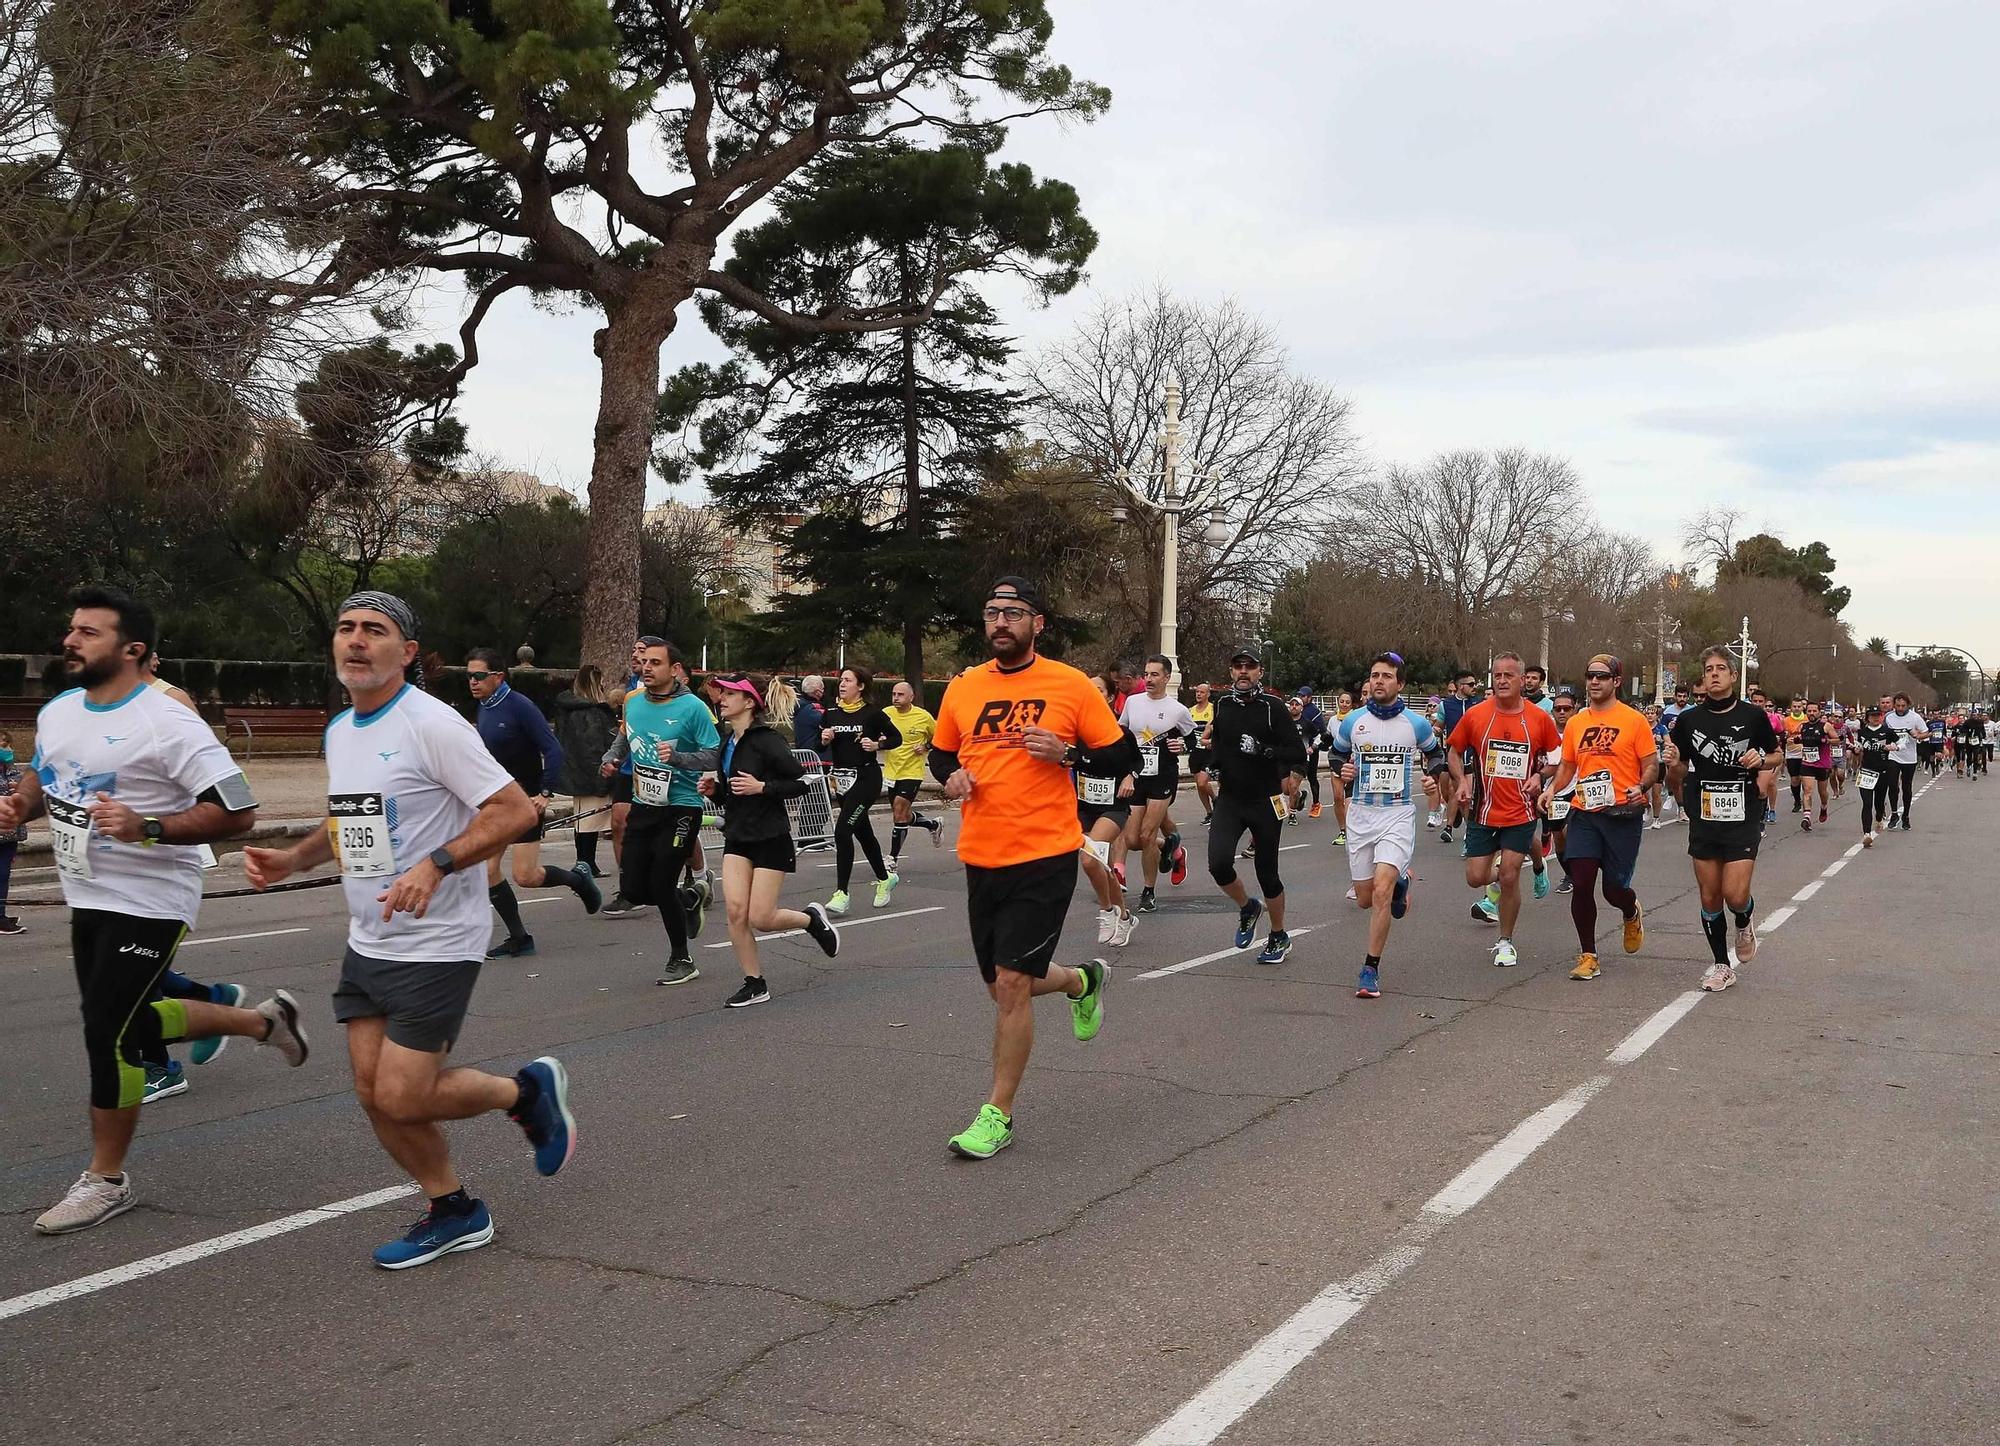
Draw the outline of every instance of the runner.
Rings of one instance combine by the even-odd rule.
[[[622,876],[622,867],[625,833],[632,807],[632,765],[623,725],[624,704],[640,689],[640,659],[646,647],[664,644],[665,640],[649,634],[636,639],[629,657],[629,671],[622,688],[612,702],[619,715],[619,727],[600,763],[600,774],[608,780],[609,796],[612,800],[611,827],[614,862]],[[606,918],[626,917],[647,907],[614,894],[601,911]]]
[[[1144,884],[1132,912],[1145,915],[1157,909],[1155,893],[1161,860],[1167,860],[1171,882],[1178,885],[1186,879],[1186,861],[1179,835],[1172,828],[1169,812],[1178,787],[1180,758],[1195,735],[1195,725],[1188,708],[1166,692],[1173,670],[1171,659],[1157,653],[1147,658],[1143,666],[1143,692],[1126,697],[1120,718],[1137,742],[1136,798],[1126,837],[1127,849],[1141,854]]]
[[[1568,816],[1564,857],[1575,886],[1570,905],[1580,944],[1578,963],[1569,977],[1589,981],[1601,973],[1595,942],[1596,888],[1601,875],[1603,897],[1624,915],[1623,945],[1627,953],[1637,953],[1644,941],[1643,910],[1631,887],[1644,827],[1645,798],[1661,766],[1645,716],[1618,699],[1623,664],[1611,654],[1596,654],[1584,672],[1590,703],[1569,720],[1563,738],[1563,758],[1554,784],[1557,796],[1572,783],[1576,787]]]
[[[1454,677],[1449,693],[1442,699],[1439,720],[1439,736],[1449,738],[1469,709],[1475,705],[1474,695],[1478,685],[1476,675],[1464,670]],[[1443,809],[1431,809],[1426,827],[1443,826],[1439,836],[1441,842],[1448,844],[1453,840],[1453,831],[1466,816],[1466,812],[1455,789],[1446,797]],[[1461,765],[1471,760],[1461,759]]]
[[[1540,665],[1530,665],[1525,668],[1524,678],[1523,697],[1526,702],[1543,710],[1553,718],[1555,710],[1555,697],[1546,690],[1547,678],[1545,670]]]
[[[512,842],[512,881],[522,888],[568,888],[581,899],[587,914],[596,914],[604,903],[593,875],[585,868],[561,869],[541,864],[543,824],[552,795],[562,788],[563,749],[537,706],[507,683],[505,663],[497,650],[482,648],[467,654],[465,677],[477,707],[477,730],[482,743],[529,797],[537,812],[534,823]],[[505,937],[486,951],[487,958],[522,957],[536,953],[534,938],[526,931],[514,890],[502,876],[503,852],[487,859],[485,870],[489,901],[508,931]]]
[[[1279,868],[1280,829],[1298,789],[1307,755],[1300,732],[1285,705],[1262,687],[1263,667],[1259,645],[1246,641],[1230,655],[1231,689],[1217,700],[1208,739],[1217,766],[1219,790],[1208,842],[1209,875],[1239,909],[1234,945],[1238,950],[1252,946],[1259,915],[1269,911],[1269,932],[1256,963],[1280,965],[1290,952],[1290,938],[1285,926],[1285,891]],[[1262,898],[1250,897],[1235,868],[1237,842],[1247,831]]]
[[[926,830],[934,848],[942,846],[943,822],[919,814],[915,807],[924,773],[924,761],[935,726],[934,716],[916,704],[914,687],[906,680],[900,680],[892,686],[892,703],[886,714],[901,737],[901,742],[881,754],[884,782],[890,796],[892,811],[892,835],[889,863],[890,873],[895,873],[910,826]]]
[[[34,757],[0,801],[0,836],[47,813],[60,886],[67,904],[88,1069],[92,1148],[89,1165],[60,1201],[34,1221],[39,1234],[60,1234],[86,1229],[131,1209],[138,1198],[125,1161],[138,1121],[147,1076],[142,1061],[160,1045],[189,1037],[242,1035],[272,1046],[295,1068],[307,1059],[308,1045],[294,997],[281,989],[251,1010],[194,999],[155,998],[157,987],[198,914],[201,897],[199,843],[239,836],[254,824],[257,805],[238,766],[197,715],[144,685],[139,668],[157,638],[152,610],[123,592],[91,585],[71,592],[72,617],[63,644],[63,677],[70,686],[37,713]]]
[[[1328,724],[1324,713],[1313,699],[1311,685],[1303,685],[1295,695],[1300,704],[1298,720],[1307,749],[1306,779],[1311,801],[1306,816],[1312,820],[1322,816],[1320,775],[1328,745]],[[1298,824],[1297,811],[1289,822]]]
[[[1357,907],[1371,912],[1367,948],[1356,991],[1359,998],[1380,998],[1379,971],[1392,920],[1407,914],[1417,830],[1416,798],[1420,790],[1435,804],[1440,794],[1438,779],[1448,768],[1441,739],[1426,719],[1408,707],[1401,695],[1405,665],[1401,655],[1384,651],[1370,663],[1367,706],[1348,715],[1334,732],[1333,747],[1344,780],[1353,789],[1347,847]]]
[[[1909,694],[1898,692],[1893,697],[1894,709],[1884,716],[1884,724],[1898,734],[1897,746],[1890,753],[1890,770],[1885,779],[1887,789],[1886,802],[1889,812],[1888,830],[1900,826],[1905,832],[1910,829],[1910,812],[1919,757],[1918,749],[1930,736],[1922,715],[1912,710]]]
[[[757,934],[790,930],[805,930],[830,958],[839,953],[839,936],[823,905],[815,901],[798,911],[778,907],[785,876],[796,871],[796,854],[786,805],[789,799],[803,796],[808,789],[803,769],[784,737],[773,727],[766,696],[771,682],[761,675],[726,673],[715,676],[723,722],[730,732],[720,747],[716,775],[699,781],[700,795],[716,800],[723,812],[724,847],[722,877],[730,942],[745,979],[725,1005],[740,1009],[769,1001],[771,994],[761,968]]]
[[[1679,714],[1669,739],[1666,769],[1670,789],[1682,798],[1688,825],[1688,848],[1699,893],[1701,925],[1714,961],[1699,983],[1702,991],[1719,992],[1736,983],[1723,909],[1727,907],[1735,921],[1735,963],[1748,963],[1759,945],[1754,925],[1753,873],[1764,826],[1755,811],[1761,807],[1760,773],[1772,769],[1780,754],[1777,737],[1761,707],[1738,699],[1735,658],[1725,646],[1708,647],[1701,656],[1702,703]]]
[[[1805,717],[1795,735],[1802,750],[1796,786],[1802,784],[1806,790],[1806,815],[1802,822],[1802,830],[1810,832],[1813,826],[1813,792],[1817,793],[1819,822],[1823,824],[1828,820],[1829,788],[1833,735],[1817,702],[1808,702]]]
[[[1535,897],[1546,897],[1549,884],[1535,842],[1539,793],[1561,759],[1561,737],[1551,716],[1525,704],[1519,690],[1523,672],[1522,659],[1512,651],[1496,654],[1491,667],[1492,696],[1464,712],[1446,740],[1446,755],[1454,786],[1454,812],[1467,818],[1463,851],[1467,885],[1490,893],[1501,935],[1492,947],[1493,964],[1507,968],[1519,963],[1513,937],[1521,903],[1519,876],[1524,859],[1536,858]]]
[[[0,830],[0,935],[17,935],[25,931],[19,919],[7,911],[11,874],[19,845],[26,841],[27,831],[24,821]],[[23,770],[17,766],[12,737],[8,732],[0,729],[0,799],[5,799],[17,791]]]
[[[1764,689],[1757,687],[1749,690],[1748,700],[1764,711],[1773,728],[1775,736],[1782,741],[1785,736],[1783,714],[1772,703]],[[1765,824],[1768,828],[1777,821],[1778,770],[1774,768],[1759,774],[1765,802]]]
[[[1196,729],[1188,755],[1189,769],[1195,780],[1198,799],[1202,807],[1204,825],[1211,821],[1216,789],[1212,776],[1213,762],[1211,751],[1201,744],[1213,716],[1210,683],[1202,682],[1194,686],[1195,701],[1188,710]]]
[[[1074,968],[1051,963],[1074,889],[1082,840],[1069,768],[1075,765],[1079,746],[1099,751],[1099,767],[1119,767],[1125,735],[1101,696],[1076,669],[1035,653],[1046,611],[1031,583],[1008,575],[989,587],[982,618],[994,660],[956,676],[941,702],[929,767],[963,808],[957,848],[967,874],[968,915],[975,956],[996,1008],[992,1090],[969,1127],[948,1143],[952,1151],[967,1159],[988,1159],[1013,1140],[1013,1103],[1033,1046],[1033,998],[1059,992],[1070,999],[1074,1036],[1088,1042],[1101,1030],[1110,969],[1102,958]],[[1135,769],[1137,760],[1128,753],[1121,767]]]
[[[1567,859],[1562,855],[1567,836],[1567,818],[1574,799],[1574,784],[1561,791],[1554,789],[1553,780],[1542,790],[1547,801],[1542,810],[1542,863],[1554,856],[1563,876],[1554,888],[1557,894],[1568,895],[1574,891]],[[1578,711],[1578,701],[1574,692],[1567,685],[1552,696],[1550,712],[1559,734],[1565,732],[1569,721]],[[1498,922],[1496,907],[1494,921]]]
[[[1112,762],[1101,763],[1095,750],[1079,749],[1074,771],[1079,823],[1086,833],[1081,863],[1098,901],[1097,942],[1122,948],[1129,945],[1137,920],[1124,902],[1123,872],[1124,842],[1130,821],[1130,805],[1137,789],[1129,760],[1137,755],[1137,743],[1121,725],[1127,746],[1113,750]],[[1110,681],[1098,674],[1088,680],[1111,707]]]
[[[849,667],[839,673],[837,703],[825,713],[821,726],[822,750],[827,758],[827,778],[835,823],[836,891],[825,906],[833,916],[844,916],[850,909],[849,893],[857,839],[877,881],[872,904],[877,909],[887,907],[899,878],[885,863],[868,813],[883,791],[882,755],[902,745],[902,735],[883,710],[867,700],[873,674],[865,668]]]
[[[1823,711],[1829,746],[1828,752],[1830,769],[1829,778],[1833,798],[1837,801],[1844,793],[1848,765],[1847,746],[1851,723],[1838,704],[1828,703]]]
[[[700,884],[682,882],[690,876],[704,809],[698,785],[701,775],[717,766],[721,736],[707,704],[689,690],[683,654],[673,643],[663,640],[643,645],[640,654],[640,688],[625,699],[620,745],[629,755],[634,799],[628,819],[618,895],[630,905],[656,905],[669,940],[669,959],[655,983],[672,987],[700,977],[691,955],[689,936],[699,931],[709,895]]]
[[[1850,744],[1855,757],[1856,785],[1861,803],[1862,839],[1864,848],[1873,848],[1886,814],[1892,754],[1901,736],[1886,725],[1884,709],[1879,702],[1867,706],[1864,722]]]
[[[404,681],[418,654],[416,619],[403,599],[378,591],[346,598],[337,611],[333,647],[337,675],[354,705],[328,725],[328,824],[287,849],[245,848],[244,871],[253,888],[269,888],[298,871],[337,861],[350,920],[333,1014],[345,1027],[356,1093],[382,1146],[428,1196],[428,1210],[405,1234],[372,1252],[377,1265],[397,1271],[492,1242],[495,1227],[485,1203],[469,1194],[452,1162],[441,1123],[503,1110],[523,1128],[544,1177],[560,1171],[575,1143],[566,1071],[554,1057],[539,1057],[509,1078],[445,1064],[463,1024],[480,969],[489,925],[474,865],[495,857],[534,824],[539,814],[523,789],[450,706]]]

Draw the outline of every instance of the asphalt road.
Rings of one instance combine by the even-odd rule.
[[[651,983],[666,944],[656,918],[586,919],[567,895],[528,905],[541,953],[487,968],[458,1058],[503,1069],[556,1052],[573,1075],[581,1146],[562,1176],[536,1178],[518,1130],[499,1116],[452,1127],[459,1164],[500,1225],[495,1246],[399,1274],[373,1269],[366,1252],[414,1217],[412,1200],[291,1219],[403,1183],[355,1109],[328,1000],[344,927],[331,891],[210,903],[181,961],[200,977],[291,989],[307,1002],[316,1054],[296,1072],[240,1042],[195,1075],[190,1094],[149,1106],[131,1162],[144,1204],[93,1232],[44,1240],[28,1227],[83,1166],[83,1071],[60,909],[27,908],[30,934],[0,942],[0,1402],[0,1438],[479,1442],[1447,1442],[1968,1442],[1996,1440],[2000,1027],[1990,964],[2000,783],[1944,780],[1917,807],[1917,828],[1860,855],[1852,804],[1811,835],[1783,814],[1759,866],[1760,913],[1792,908],[1732,992],[1687,1001],[1705,962],[1680,826],[1648,833],[1637,883],[1651,922],[1644,952],[1625,957],[1605,921],[1605,977],[1571,984],[1574,940],[1563,896],[1525,906],[1519,969],[1494,970],[1453,849],[1425,838],[1413,913],[1391,937],[1380,1001],[1352,997],[1363,937],[1329,816],[1285,833],[1295,952],[1280,969],[1234,954],[1147,979],[1144,973],[1225,950],[1233,917],[1199,871],[1146,921],[1115,965],[1104,1034],[1080,1046],[1059,1001],[1046,1001],[1013,1149],[977,1165],[944,1150],[985,1094],[991,1014],[964,942],[962,883],[952,854],[918,841],[890,909],[858,908],[837,961],[795,938],[765,945],[772,1004],[725,1011],[736,973],[728,947],[697,947],[702,979],[673,991]],[[1079,893],[1063,958],[1093,954],[1089,900]],[[833,875],[809,854],[791,896],[825,895]],[[229,1248],[228,1235],[285,1219],[292,1228]]]

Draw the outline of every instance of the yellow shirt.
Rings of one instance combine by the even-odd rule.
[[[881,756],[885,781],[891,782],[921,779],[924,773],[925,753],[936,727],[936,720],[928,711],[914,705],[907,709],[900,709],[892,706],[883,710],[902,735],[903,743],[899,747],[884,751]]]

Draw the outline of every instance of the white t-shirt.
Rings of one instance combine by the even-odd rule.
[[[1125,699],[1122,721],[1138,742],[1140,750],[1139,773],[1144,776],[1151,776],[1173,768],[1171,751],[1165,748],[1164,735],[1177,729],[1185,750],[1196,746],[1198,729],[1187,707],[1174,697],[1168,696],[1156,700],[1146,693],[1139,693]]]
[[[483,868],[475,866],[444,878],[421,919],[400,911],[384,922],[379,897],[399,875],[465,831],[480,806],[514,781],[482,743],[475,728],[444,702],[406,685],[389,703],[366,717],[347,709],[327,729],[328,805],[350,918],[348,944],[356,953],[372,959],[440,963],[482,959],[491,932]]]
[[[201,848],[194,845],[122,843],[98,836],[79,811],[103,792],[145,817],[164,817],[191,809],[199,793],[242,771],[200,716],[143,683],[116,704],[92,705],[83,689],[73,689],[48,702],[37,717],[34,767],[47,801],[65,899],[71,908],[111,911],[139,917],[195,923],[201,897]]]
[[[1898,741],[1890,756],[1892,762],[1914,765],[1919,762],[1917,740],[1926,735],[1926,726],[1922,717],[1913,711],[1892,712],[1884,718],[1884,724],[1898,734]]]

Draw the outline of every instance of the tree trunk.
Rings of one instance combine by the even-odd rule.
[[[675,296],[673,288],[664,295],[640,294],[619,307],[598,335],[601,379],[589,493],[588,560],[581,645],[582,660],[597,665],[608,676],[625,677],[632,643],[640,631],[642,533],[651,436],[660,387],[660,349],[675,326],[676,309],[693,288]]]
[[[921,462],[921,435],[917,393],[917,340],[915,327],[903,327],[900,336],[901,349],[905,507],[905,530],[912,540],[922,540],[924,532]],[[903,623],[904,653],[904,676],[914,690],[919,707],[923,704],[923,639],[925,619],[915,608],[906,608]],[[904,309],[914,311],[912,270],[906,249],[900,259]]]

